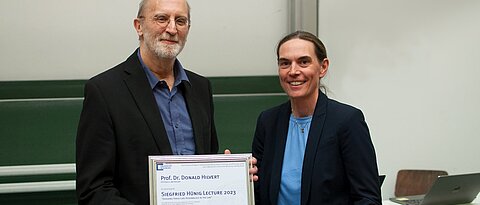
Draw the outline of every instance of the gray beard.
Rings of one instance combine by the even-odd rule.
[[[153,51],[156,55],[157,57],[162,58],[176,58],[176,56],[180,53],[183,48],[183,44],[179,43],[172,45],[166,45],[161,43],[160,40],[161,37],[159,36],[152,40],[148,40],[151,39],[149,35],[145,33],[145,43],[149,50]]]
[[[155,41],[154,50],[155,54],[160,58],[176,58],[176,57],[180,52],[182,50],[182,46],[179,44],[169,45],[165,45],[158,41]]]

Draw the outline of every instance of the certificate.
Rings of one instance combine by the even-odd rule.
[[[158,156],[149,156],[150,197],[150,205],[222,205],[226,204],[231,205],[254,205],[253,188],[253,183],[250,179],[249,171],[251,154],[219,154],[217,155],[180,155]]]

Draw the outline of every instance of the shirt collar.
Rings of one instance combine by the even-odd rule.
[[[184,68],[178,60],[179,59],[175,59],[174,65],[173,70],[174,68],[175,79],[174,84],[175,88],[177,86],[184,81],[190,84],[190,82],[187,76]],[[144,63],[141,57],[140,50],[141,49],[138,49],[137,54],[139,60],[145,72],[150,85],[153,90],[155,87],[160,81],[153,73]]]

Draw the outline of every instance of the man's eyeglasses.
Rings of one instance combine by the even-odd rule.
[[[157,15],[152,18],[152,21],[163,27],[167,27],[172,19],[168,16],[164,15]],[[178,17],[174,19],[175,25],[178,28],[184,28],[189,25],[189,21],[188,18],[184,17]],[[140,19],[144,19],[146,17],[142,16],[137,17]]]

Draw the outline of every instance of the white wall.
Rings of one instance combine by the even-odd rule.
[[[396,172],[404,168],[427,169],[443,169],[452,174],[472,172],[480,172],[480,147],[480,79],[480,1],[470,0],[451,1],[447,0],[406,0],[402,1],[390,0],[368,0],[356,1],[334,0],[320,0],[319,9],[319,36],[327,46],[327,51],[331,60],[331,65],[326,83],[331,90],[330,96],[361,108],[365,113],[376,149],[380,172],[387,175],[383,190],[384,199],[393,195]]]
[[[138,9],[138,0],[86,0],[82,1],[64,0],[1,0],[0,8],[0,81],[19,80],[86,79],[123,61],[131,54],[138,45],[138,40],[132,24]],[[201,74],[210,76],[274,75],[276,71],[275,66],[274,47],[279,38],[287,33],[287,1],[269,0],[248,0],[236,1],[214,0],[191,0],[192,25],[186,47],[179,58],[186,67]]]
[[[388,175],[382,190],[384,198],[392,196],[396,172],[401,168],[443,169],[452,174],[480,171],[480,164],[477,159],[480,155],[479,119],[480,111],[480,82],[477,78],[480,74],[480,0],[402,0],[368,0],[356,1],[334,0],[319,0],[319,36],[325,42],[331,61],[329,73],[325,82],[331,91],[329,95],[334,98],[361,108],[366,116],[377,151],[380,173]],[[50,0],[1,0],[0,5],[0,80],[86,79],[124,60],[137,46],[137,38],[132,25],[137,9],[137,1],[127,0],[94,1]],[[187,46],[180,58],[186,66],[199,73],[212,76],[276,75],[274,45],[287,31],[287,1],[269,0],[248,0],[236,1],[214,0],[191,0],[193,23]]]
[[[288,18],[287,1],[269,0],[189,0],[192,10],[192,25],[186,47],[182,52],[180,58],[185,66],[207,76],[240,76],[263,75],[276,75],[276,58],[274,54],[276,44],[280,38],[288,33],[287,22]]]
[[[133,28],[133,19],[136,15],[137,5],[136,1],[126,0],[97,1],[93,0],[78,1],[68,0],[1,0],[0,5],[0,80],[33,80],[66,79],[86,79],[124,60],[138,45],[136,35]]]

